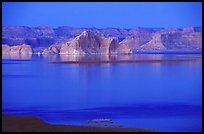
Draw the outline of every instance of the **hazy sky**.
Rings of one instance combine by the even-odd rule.
[[[137,27],[181,27],[198,26],[202,26],[202,2],[3,2],[2,7],[3,14],[2,17],[2,26],[44,26],[55,27],[62,26],[85,27],[95,27],[99,28],[112,27],[128,28]]]

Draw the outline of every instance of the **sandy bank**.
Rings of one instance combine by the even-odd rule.
[[[130,128],[112,127],[102,127],[84,126],[64,125],[53,125],[45,123],[42,119],[32,116],[24,116],[6,115],[2,114],[2,132],[155,132],[154,130],[138,128]]]

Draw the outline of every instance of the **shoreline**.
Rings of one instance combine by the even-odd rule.
[[[37,117],[33,116],[19,116],[15,115],[5,114],[2,113],[2,132],[160,132],[155,130],[142,128],[126,128],[114,126],[106,127],[108,126],[84,126],[70,125],[66,125],[50,124],[46,123],[41,119]]]
[[[114,63],[153,63],[168,62],[180,62],[195,61],[202,61],[198,59],[177,59],[175,60],[120,60],[110,61],[112,60],[106,61],[66,61],[52,62],[48,62],[48,64],[99,64]]]

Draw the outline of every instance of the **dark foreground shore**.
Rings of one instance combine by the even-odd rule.
[[[68,61],[52,62],[48,62],[48,64],[99,64],[114,63],[153,63],[168,62],[182,62],[197,61],[201,61],[198,59],[179,59],[177,60],[123,60],[107,61]]]
[[[32,116],[24,116],[6,115],[2,114],[2,132],[156,132],[155,130],[136,128],[131,128],[113,127],[102,127],[84,126],[64,125],[53,125],[45,123],[42,119]]]

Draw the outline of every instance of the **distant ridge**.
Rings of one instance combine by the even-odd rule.
[[[120,44],[124,44],[128,46],[131,50],[135,51],[152,50],[173,50],[178,51],[182,50],[197,51],[202,51],[202,27],[198,27],[176,28],[147,28],[137,27],[129,29],[117,28],[77,28],[66,26],[61,26],[56,28],[52,28],[45,26],[34,27],[20,26],[2,26],[2,44],[6,44],[11,46],[18,45],[27,44],[32,46],[34,50],[39,50],[40,47],[44,49],[49,47],[54,46],[60,49],[62,45],[67,42],[80,35],[84,31],[91,31],[95,33],[101,34],[108,38],[116,38]]]

